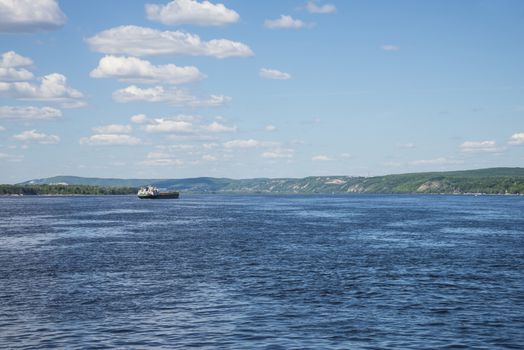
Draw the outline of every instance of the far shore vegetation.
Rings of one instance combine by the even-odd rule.
[[[136,194],[138,189],[131,187],[110,187],[102,186],[80,185],[68,185],[62,184],[56,185],[50,184],[28,185],[4,185],[0,185],[0,195],[119,195]]]

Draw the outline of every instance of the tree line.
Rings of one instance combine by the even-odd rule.
[[[138,189],[131,187],[110,187],[86,185],[50,185],[46,184],[30,185],[12,185],[2,184],[0,187],[0,195],[117,195],[136,194]]]

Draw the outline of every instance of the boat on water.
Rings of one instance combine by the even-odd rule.
[[[174,191],[168,192],[162,192],[157,188],[153,186],[151,186],[141,187],[137,194],[138,198],[141,199],[174,199],[179,198],[179,192]]]

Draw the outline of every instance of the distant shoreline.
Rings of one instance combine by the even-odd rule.
[[[140,179],[94,178],[71,176],[57,176],[49,178],[31,180],[15,185],[0,185],[0,194],[85,194],[89,195],[108,194],[136,194],[140,187],[150,185],[169,191],[178,191],[183,193],[214,194],[281,194],[286,195],[297,194],[302,195],[313,194],[351,194],[355,193],[396,194],[445,194],[490,195],[524,194],[524,168],[489,168],[473,170],[441,172],[414,173],[368,177],[338,176],[313,176],[302,178],[265,178],[237,179],[205,177],[180,179]]]
[[[237,196],[328,196],[339,197],[362,196],[450,196],[487,197],[517,197],[524,196],[524,194],[512,193],[505,194],[491,193],[256,193],[234,192],[206,193],[201,193],[189,192],[183,194],[186,196]],[[0,198],[13,198],[36,197],[111,197],[118,196],[135,197],[137,194],[48,194],[43,193],[39,194],[0,194]]]

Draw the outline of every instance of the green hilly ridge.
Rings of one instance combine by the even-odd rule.
[[[390,193],[453,193],[524,194],[524,168],[490,168],[485,169],[445,172],[412,173],[370,177],[328,176],[320,176],[301,178],[265,178],[243,179],[214,178],[208,177],[180,179],[145,179],[89,178],[70,176],[59,176],[28,181],[19,185],[60,184],[98,186],[109,187],[138,187],[151,184],[164,189],[174,189],[187,193],[242,193],[249,194],[260,193],[283,194],[297,194]]]

